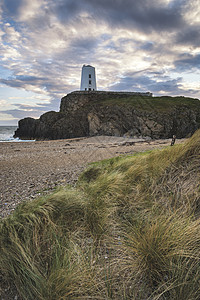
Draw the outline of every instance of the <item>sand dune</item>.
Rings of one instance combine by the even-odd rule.
[[[33,199],[41,194],[47,193],[59,185],[75,184],[79,175],[87,165],[89,163],[121,155],[126,155],[162,147],[170,145],[171,140],[154,140],[136,139],[117,137],[100,136],[100,137],[81,138],[65,140],[42,141],[32,142],[12,142],[0,143],[0,216],[4,217],[11,213],[15,208],[17,204],[25,200]],[[183,143],[184,139],[175,141],[177,143]]]

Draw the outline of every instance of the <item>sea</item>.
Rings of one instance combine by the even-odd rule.
[[[17,126],[0,126],[0,142],[22,142],[31,141],[29,140],[21,140],[18,138],[14,138],[13,136],[17,128]],[[35,140],[30,140],[33,141]]]

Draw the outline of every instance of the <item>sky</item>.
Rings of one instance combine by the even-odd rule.
[[[97,89],[109,91],[124,91],[151,92],[155,96],[164,95],[177,96],[177,95],[200,98],[200,4],[199,0],[57,0],[1,0],[0,5],[0,125],[17,125],[19,119],[27,117],[37,118],[42,114],[50,110],[59,111],[60,99],[67,94],[80,89],[81,71],[83,64],[89,64],[95,67],[97,80]]]

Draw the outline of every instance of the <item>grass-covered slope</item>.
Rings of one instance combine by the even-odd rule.
[[[198,99],[180,96],[174,97],[168,96],[152,97],[140,95],[132,95],[134,96],[130,96],[122,98],[112,97],[113,96],[107,97],[105,95],[105,99],[101,100],[98,99],[96,102],[105,106],[119,105],[124,106],[130,106],[140,110],[149,111],[165,112],[170,111],[175,109],[173,108],[186,108],[190,109],[199,110],[200,108],[200,100]]]
[[[81,176],[76,188],[67,187],[59,190],[53,194],[21,205],[17,208],[13,215],[0,222],[0,270],[2,278],[15,284],[22,299],[39,299],[43,300],[76,299],[165,299],[189,300],[199,299],[200,289],[199,285],[200,277],[200,221],[199,217],[200,175],[200,131],[198,131],[184,144],[126,157],[119,157],[93,164]]]

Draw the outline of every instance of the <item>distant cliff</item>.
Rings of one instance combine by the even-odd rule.
[[[61,139],[85,136],[103,135],[128,136],[144,137],[147,136],[155,139],[160,138],[171,138],[174,133],[178,138],[182,138],[192,134],[200,127],[200,100],[191,98],[162,96],[164,97],[153,97],[148,93],[144,94],[117,92],[102,92],[98,91],[92,92],[79,92],[71,93],[61,99],[60,112],[51,111],[44,114],[38,119],[26,118],[19,121],[19,126],[15,133],[15,137],[23,139]]]

